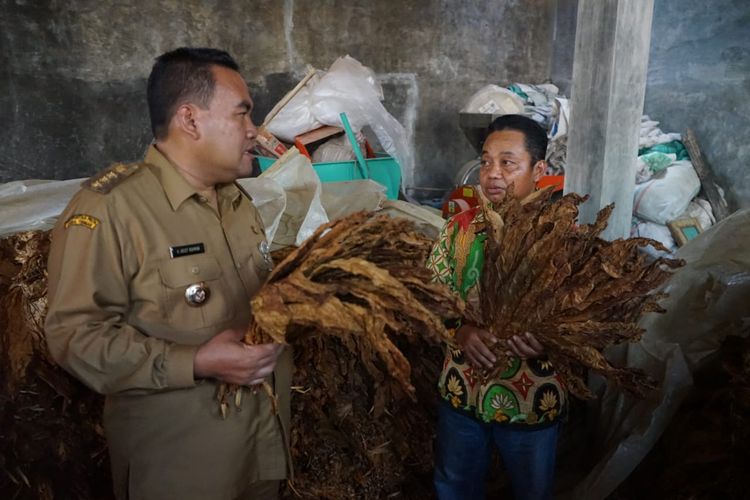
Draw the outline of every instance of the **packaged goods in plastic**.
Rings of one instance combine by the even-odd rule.
[[[665,224],[679,217],[686,210],[691,200],[699,193],[701,186],[700,180],[690,161],[676,161],[664,171],[663,175],[658,176],[645,183],[636,185],[634,196],[633,211],[638,217],[661,224]]]

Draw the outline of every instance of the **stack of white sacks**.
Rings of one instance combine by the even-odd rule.
[[[710,205],[707,200],[697,197],[701,187],[700,180],[682,143],[680,135],[675,133],[665,134],[658,127],[659,123],[644,115],[642,119],[639,143],[639,151],[634,200],[631,236],[641,236],[651,238],[660,242],[671,251],[676,251],[677,245],[667,225],[673,221],[692,217],[698,220],[703,232],[716,222]]]

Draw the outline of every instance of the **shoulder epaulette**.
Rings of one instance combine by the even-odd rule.
[[[110,192],[116,186],[140,169],[141,164],[137,163],[125,164],[121,163],[117,163],[96,174],[83,183],[83,186],[97,192],[105,194]]]

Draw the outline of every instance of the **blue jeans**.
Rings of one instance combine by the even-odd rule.
[[[454,409],[444,401],[439,404],[434,480],[437,495],[440,500],[475,500],[485,498],[485,481],[493,443],[498,447],[504,464],[510,476],[515,500],[532,500],[551,499],[555,465],[556,447],[559,430],[559,423],[537,430],[526,430],[495,423],[488,424]]]

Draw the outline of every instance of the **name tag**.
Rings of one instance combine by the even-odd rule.
[[[174,258],[191,255],[205,253],[205,248],[203,243],[194,243],[186,245],[178,246],[171,246],[169,250],[171,258]]]

